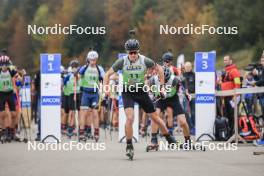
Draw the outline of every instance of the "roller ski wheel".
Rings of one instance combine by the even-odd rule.
[[[62,131],[61,129],[61,133],[63,136],[67,135],[67,130],[63,129]]]
[[[134,149],[132,144],[128,144],[126,150],[126,155],[128,158],[128,159],[132,161],[134,157]]]
[[[87,142],[87,138],[84,136],[80,136],[79,138],[79,142]]]
[[[13,137],[13,141],[19,142],[23,142],[23,140],[17,136],[15,134]]]
[[[75,135],[72,133],[68,133],[66,135],[68,138],[69,139],[73,138],[71,137]]]
[[[5,140],[7,143],[11,143],[12,139],[12,137],[10,136],[6,136]]]
[[[96,135],[94,137],[95,142],[97,143],[99,141],[99,137],[100,136]]]
[[[1,130],[0,133],[0,141],[2,145],[4,142],[4,136]]]
[[[146,148],[146,152],[153,151],[158,151],[159,147],[159,145],[157,144],[150,144],[152,145],[148,145]]]
[[[140,131],[140,135],[143,137],[147,136],[147,131],[145,127],[141,127]]]
[[[89,140],[93,140],[94,138],[95,137],[91,134],[86,134],[85,137]]]

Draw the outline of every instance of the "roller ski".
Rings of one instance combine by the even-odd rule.
[[[132,161],[134,156],[134,148],[132,144],[131,142],[131,144],[127,144],[126,151],[126,155],[128,158],[128,159]]]
[[[86,136],[82,135],[80,135],[78,141],[81,142],[87,142],[87,140]]]
[[[74,132],[73,128],[69,127],[67,131],[66,135],[68,138],[69,139],[73,138],[71,137],[74,136]]]
[[[94,139],[96,143],[99,141],[99,135],[94,135]]]
[[[61,132],[62,136],[67,136],[67,126],[65,125],[64,124],[61,128]]]
[[[151,144],[146,147],[146,152],[153,151],[158,151],[159,147],[157,138],[152,138],[151,140]]]
[[[94,136],[90,133],[85,133],[85,138],[88,140],[93,140],[94,138]]]
[[[4,137],[3,131],[1,129],[0,134],[0,142],[3,144],[5,140]]]
[[[98,142],[99,138],[99,128],[95,128],[94,134],[94,138],[95,142]]]
[[[142,126],[140,129],[140,134],[143,138],[144,137],[148,136],[147,129],[145,126]]]
[[[10,129],[5,129],[3,141],[3,143],[11,143],[12,139],[11,134],[9,130]]]

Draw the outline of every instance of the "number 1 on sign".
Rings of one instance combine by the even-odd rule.
[[[50,61],[48,64],[49,69],[48,67],[48,71],[53,71],[52,63]]]

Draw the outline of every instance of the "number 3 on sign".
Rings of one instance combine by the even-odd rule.
[[[202,60],[202,69],[205,70],[208,68],[208,64],[207,60]]]
[[[52,62],[49,62],[48,65],[48,71],[53,71]]]

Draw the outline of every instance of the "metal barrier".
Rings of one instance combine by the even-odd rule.
[[[255,87],[253,88],[243,88],[230,90],[224,91],[217,91],[215,95],[218,96],[222,96],[220,97],[227,96],[235,96],[243,94],[254,93],[264,93],[264,87]],[[238,143],[239,141],[243,141],[241,142],[246,143],[246,141],[239,135],[238,130],[238,103],[236,97],[234,100],[234,126],[235,132],[233,136],[231,136],[227,142],[231,143],[229,142],[235,141],[235,143]]]

